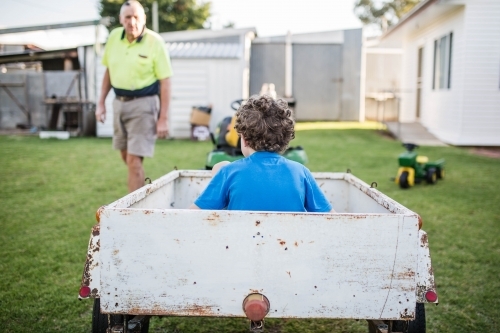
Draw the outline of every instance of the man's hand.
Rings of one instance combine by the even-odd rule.
[[[168,137],[168,120],[160,118],[159,118],[157,122],[157,134],[158,138],[164,138]]]
[[[99,103],[97,106],[95,114],[96,116],[96,120],[99,122],[104,123],[106,118],[106,108],[104,103]]]

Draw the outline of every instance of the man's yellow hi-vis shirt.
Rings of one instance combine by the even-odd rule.
[[[116,95],[121,96],[145,96],[159,94],[159,85],[158,80],[164,79],[172,76],[172,71],[170,59],[165,43],[160,35],[146,28],[141,35],[131,43],[127,40],[124,28],[116,28],[109,35],[105,48],[102,60],[102,64],[108,68],[110,77],[111,84]]]

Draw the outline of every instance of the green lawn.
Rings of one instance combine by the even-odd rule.
[[[39,139],[35,137],[1,136],[0,141],[0,242],[0,273],[0,332],[91,332],[91,301],[78,301],[77,296],[91,227],[95,222],[95,212],[101,205],[109,203],[127,194],[126,169],[108,139],[75,138],[65,141]],[[422,216],[429,239],[440,304],[426,306],[428,332],[500,332],[500,160],[471,154],[468,149],[452,147],[422,147],[419,152],[433,159],[444,157],[447,161],[447,178],[434,186],[422,184],[408,190],[400,190],[390,179],[397,172],[397,156],[402,150],[400,143],[385,137],[373,130],[337,129],[299,131],[292,145],[303,145],[311,161],[307,166],[313,171],[344,171],[349,168],[358,177],[368,183],[377,181],[379,190]],[[203,169],[206,154],[211,148],[210,142],[170,141],[163,140],[157,143],[155,159],[145,159],[146,175],[154,180],[174,169]],[[154,318],[151,332],[249,332],[245,319],[201,318]],[[267,320],[266,325],[269,332],[316,332],[366,332],[366,322],[351,320]]]

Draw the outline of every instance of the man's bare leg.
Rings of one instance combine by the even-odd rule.
[[[127,165],[128,169],[128,185],[129,193],[134,191],[144,185],[144,171],[142,163],[144,157],[127,154],[127,151],[121,151],[122,157],[125,161]]]
[[[123,160],[126,165],[127,163],[127,150],[121,150],[120,152],[122,160]]]

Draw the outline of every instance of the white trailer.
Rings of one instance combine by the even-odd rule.
[[[344,318],[367,319],[370,332],[425,332],[425,303],[438,303],[426,232],[420,229],[422,223],[419,215],[409,210],[349,173],[314,173],[317,182],[338,213],[300,213],[187,209],[209,182],[212,174],[208,171],[176,170],[97,211],[97,223],[92,229],[79,297],[94,298],[93,332],[147,332],[150,316],[187,316],[248,317],[253,331],[263,330],[263,318]]]

